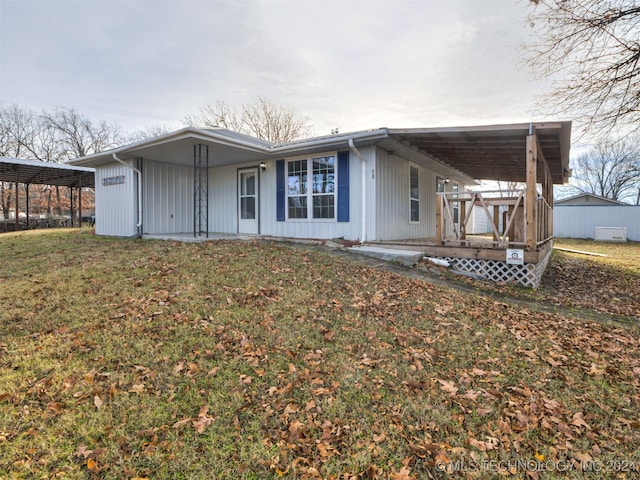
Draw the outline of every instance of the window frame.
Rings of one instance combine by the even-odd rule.
[[[338,158],[337,151],[331,151],[329,152],[321,152],[311,155],[303,155],[294,157],[286,158],[284,171],[285,179],[285,221],[295,223],[328,223],[337,222],[338,214]],[[332,156],[334,160],[333,167],[333,192],[329,193],[313,193],[313,187],[314,180],[313,165],[314,159],[324,158]],[[289,166],[291,162],[304,161],[306,165],[306,186],[305,193],[300,195],[290,195],[289,190]],[[328,196],[333,194],[333,217],[329,218],[314,218],[314,197]],[[290,217],[289,199],[294,197],[306,198],[306,217]]]
[[[420,168],[417,164],[410,162],[409,165],[409,224],[419,224],[420,222],[421,201],[420,200]],[[412,170],[415,170],[417,173],[417,197],[413,196],[412,174]],[[417,218],[415,221],[413,218],[413,213],[414,211],[413,206],[414,202],[417,202]]]

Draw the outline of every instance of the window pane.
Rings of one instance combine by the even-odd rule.
[[[415,199],[419,199],[419,172],[418,168],[410,167],[410,198]]]
[[[415,200],[411,200],[411,204],[410,219],[413,222],[418,222],[419,220],[419,201]]]
[[[335,195],[317,195],[313,197],[313,218],[320,219],[333,219],[335,216],[335,210],[334,206],[335,200]]]
[[[241,173],[241,195],[255,195],[255,177],[256,179],[255,173]]]
[[[335,191],[335,156],[329,156],[327,157],[313,158],[313,194],[334,193]]]
[[[292,219],[297,218],[307,218],[307,197],[288,197],[288,217]]]
[[[300,160],[298,161],[293,161],[288,163],[288,189],[289,195],[303,195],[307,193],[307,160]]]
[[[256,219],[256,202],[255,204],[256,199],[252,196],[253,197],[245,197],[241,198],[241,219]]]

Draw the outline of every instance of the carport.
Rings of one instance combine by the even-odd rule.
[[[72,166],[64,164],[49,163],[36,160],[19,159],[0,157],[0,181],[15,184],[15,212],[16,230],[19,230],[19,210],[20,192],[18,187],[21,183],[26,186],[26,227],[29,228],[29,186],[35,184],[68,187],[71,193],[76,189],[78,193],[77,209],[79,226],[82,226],[82,188],[95,188],[95,172],[94,168]],[[71,195],[71,227],[74,227],[74,211],[76,207],[73,203],[73,195]]]

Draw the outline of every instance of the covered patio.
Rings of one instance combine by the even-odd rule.
[[[436,202],[436,237],[421,246],[427,255],[447,260],[458,269],[495,281],[514,281],[527,286],[537,287],[551,253],[553,237],[553,184],[564,184],[570,176],[569,161],[571,122],[551,122],[514,125],[433,129],[390,130],[390,136],[410,147],[428,155],[476,179],[502,181],[518,184],[517,188],[480,192],[466,190],[438,192]],[[466,230],[474,209],[483,209],[490,224],[491,237],[467,236]]]

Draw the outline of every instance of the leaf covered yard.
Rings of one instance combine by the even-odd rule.
[[[320,251],[281,244],[234,242],[192,244],[99,238],[78,230],[70,232],[33,232],[0,236],[0,478],[445,478],[505,476],[516,478],[632,478],[640,468],[640,333],[634,325],[582,320],[561,314],[549,314],[379,270]]]

